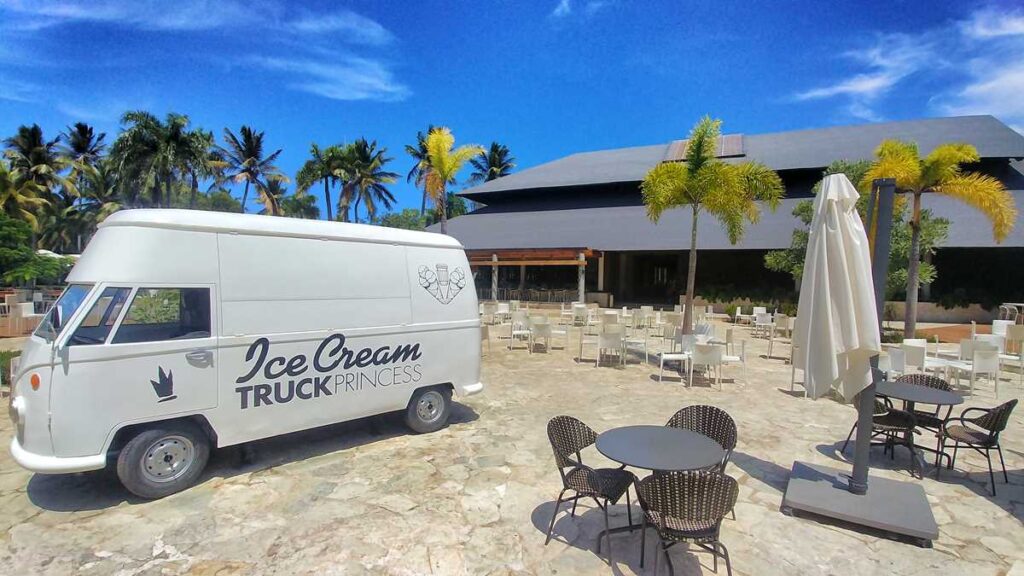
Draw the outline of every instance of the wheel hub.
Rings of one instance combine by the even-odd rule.
[[[172,435],[161,438],[149,446],[140,464],[143,475],[148,480],[159,483],[172,481],[186,473],[193,463],[195,451],[193,443],[189,439],[179,435]]]
[[[434,391],[430,391],[423,395],[419,400],[417,404],[417,415],[421,421],[428,423],[436,421],[441,416],[444,400],[440,393]]]

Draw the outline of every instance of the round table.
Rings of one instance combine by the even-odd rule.
[[[666,426],[644,425],[619,427],[602,433],[596,439],[596,447],[599,452],[610,459],[632,467],[657,471],[677,471],[703,469],[720,464],[726,455],[725,450],[714,440],[695,432]]]
[[[909,383],[884,381],[877,384],[875,393],[892,398],[902,400],[907,404],[907,410],[913,410],[916,403],[944,406],[952,406],[961,404],[965,401],[962,396],[953,391],[937,389]]]
[[[913,412],[917,403],[941,406],[954,406],[964,403],[964,398],[955,392],[948,390],[943,390],[909,383],[888,381],[881,381],[876,386],[876,393],[891,398],[904,401],[904,409],[909,412]],[[906,432],[905,441],[912,444],[919,449],[941,454],[939,450],[913,443],[913,436],[912,432]],[[923,470],[924,459],[919,456],[921,468]]]

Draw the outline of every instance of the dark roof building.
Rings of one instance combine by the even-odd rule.
[[[659,301],[658,291],[630,285],[649,277],[664,278],[666,271],[648,269],[668,267],[665,293],[672,298],[690,241],[690,211],[681,209],[667,211],[656,225],[647,218],[638,187],[645,174],[658,163],[679,158],[685,148],[685,140],[663,144],[574,154],[463,191],[460,195],[483,205],[480,209],[449,221],[448,232],[461,241],[477,260],[511,260],[501,255],[511,250],[535,263],[544,251],[573,249],[585,252],[600,264],[600,270],[588,270],[588,290],[615,293],[620,301]],[[727,162],[758,161],[779,172],[788,195],[775,213],[763,209],[760,223],[748,226],[741,242],[732,246],[718,222],[708,216],[699,221],[698,248],[702,251],[730,251],[731,268],[744,267],[746,276],[766,280],[763,266],[752,276],[750,268],[762,260],[764,251],[789,247],[793,230],[800,224],[791,213],[798,200],[809,198],[824,169],[834,161],[870,159],[881,140],[894,138],[916,142],[924,155],[943,142],[966,142],[975,146],[983,160],[971,169],[999,177],[1014,195],[1018,206],[1024,207],[1024,137],[992,116],[967,116],[848,126],[754,135],[736,134],[722,136],[718,156]],[[1001,251],[1024,248],[1024,227],[1017,226],[1003,244],[995,244],[988,221],[974,209],[941,195],[926,195],[923,205],[935,215],[952,221],[944,252],[954,249],[999,247]],[[558,284],[551,272],[533,270],[539,281]],[[697,271],[705,277],[716,273],[706,257]],[[525,285],[521,266],[518,279],[511,270],[505,280]],[[777,283],[787,280],[768,275],[767,280]],[[626,274],[635,278],[615,278]]]

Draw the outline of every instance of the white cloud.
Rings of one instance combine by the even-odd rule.
[[[136,101],[132,102],[116,101],[105,101],[86,103],[67,101],[59,101],[56,105],[57,110],[71,119],[77,121],[85,121],[94,123],[101,122],[112,124],[118,122],[124,111],[131,109],[147,109],[149,105]]]
[[[376,45],[384,45],[394,41],[394,36],[385,27],[373,20],[348,10],[344,10],[333,14],[321,15],[308,15],[292,21],[286,25],[297,33],[317,35],[337,33],[336,39],[357,44]]]
[[[986,62],[977,64],[972,81],[958,91],[940,101],[940,109],[949,114],[992,114],[1011,121],[1024,121],[1024,60],[999,65]]]
[[[32,102],[37,100],[40,96],[42,92],[42,88],[34,83],[8,78],[10,77],[0,76],[0,100],[5,100],[19,102]]]
[[[339,55],[328,63],[318,61],[272,57],[252,58],[252,63],[265,69],[285,73],[288,87],[336,100],[370,100],[397,101],[406,99],[412,92],[406,86],[395,80],[391,71],[382,62],[360,57]]]
[[[554,10],[552,11],[551,16],[557,18],[561,18],[567,16],[572,12],[572,8],[569,0],[559,0],[559,1]]]
[[[283,78],[286,86],[336,100],[403,100],[412,92],[396,79],[389,66],[372,52],[394,43],[395,36],[380,23],[347,9],[341,9],[322,14],[293,10],[280,0],[0,0],[0,37],[18,35],[20,44],[30,45],[39,34],[52,34],[55,27],[75,23],[96,23],[154,32],[202,34],[213,30],[219,33],[195,45],[204,47],[196,57],[210,57],[210,42],[222,41],[222,48],[214,48],[219,58],[248,65],[257,64]],[[51,95],[50,101],[61,113],[86,119],[105,119],[113,108],[100,105],[83,105],[77,101],[62,101]],[[22,63],[0,44],[0,65],[14,66]],[[24,99],[25,89],[0,88],[5,99]],[[189,52],[191,44],[183,41],[181,52]]]
[[[886,94],[907,77],[928,66],[933,66],[938,62],[932,44],[922,38],[900,34],[879,35],[871,46],[861,49],[844,52],[841,57],[864,65],[868,71],[858,72],[832,83],[797,93],[794,98],[799,101],[844,97],[848,99],[847,110],[853,117],[876,122],[883,117],[873,109],[873,103]]]
[[[245,3],[234,0],[176,0],[172,2],[157,0],[92,0],[87,2],[80,0],[1,0],[0,7],[18,16],[10,25],[30,29],[37,29],[69,22],[102,22],[153,30],[207,30],[230,26],[252,24],[271,17],[275,5],[262,3]]]
[[[1001,11],[991,8],[986,8],[973,13],[969,18],[959,23],[960,30],[967,37],[977,39],[987,39],[1010,36],[1024,36],[1024,10]]]
[[[582,8],[581,12],[583,16],[590,17],[615,4],[616,0],[586,0],[582,2]],[[551,13],[551,17],[561,19],[570,16],[574,11],[573,5],[573,0],[560,0]]]

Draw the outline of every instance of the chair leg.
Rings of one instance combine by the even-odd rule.
[[[578,498],[573,500],[573,506],[571,510],[571,517],[575,517],[575,513],[578,501]]]
[[[722,556],[725,561],[727,570],[727,576],[732,576],[731,565],[729,554],[727,549],[725,545],[721,542],[717,542],[718,546],[722,549]]]
[[[996,495],[996,490],[993,470],[991,460],[991,450],[985,450],[985,453],[988,465],[991,485],[992,492],[992,496],[995,497]]]
[[[628,486],[625,494],[627,502],[627,517],[628,525],[632,527],[631,503]]]
[[[1000,461],[1004,476],[1004,482],[1008,484],[1008,477],[1003,458],[1001,451],[1001,447],[997,445],[996,449],[1000,459]]]
[[[614,564],[611,541],[611,536],[609,520],[608,508],[608,504],[607,500],[603,508],[604,516],[604,521],[606,528],[605,537],[607,542],[608,550],[608,554],[609,564]],[[599,546],[600,546],[600,541],[598,542]]]
[[[553,528],[563,496],[566,490],[564,488],[560,493],[556,501],[553,514],[550,522],[545,543],[546,546],[550,541]]]
[[[644,566],[646,551],[645,543],[646,537],[647,525],[646,518],[645,514],[642,520],[641,533],[641,539],[640,560],[639,565],[642,570]]]

